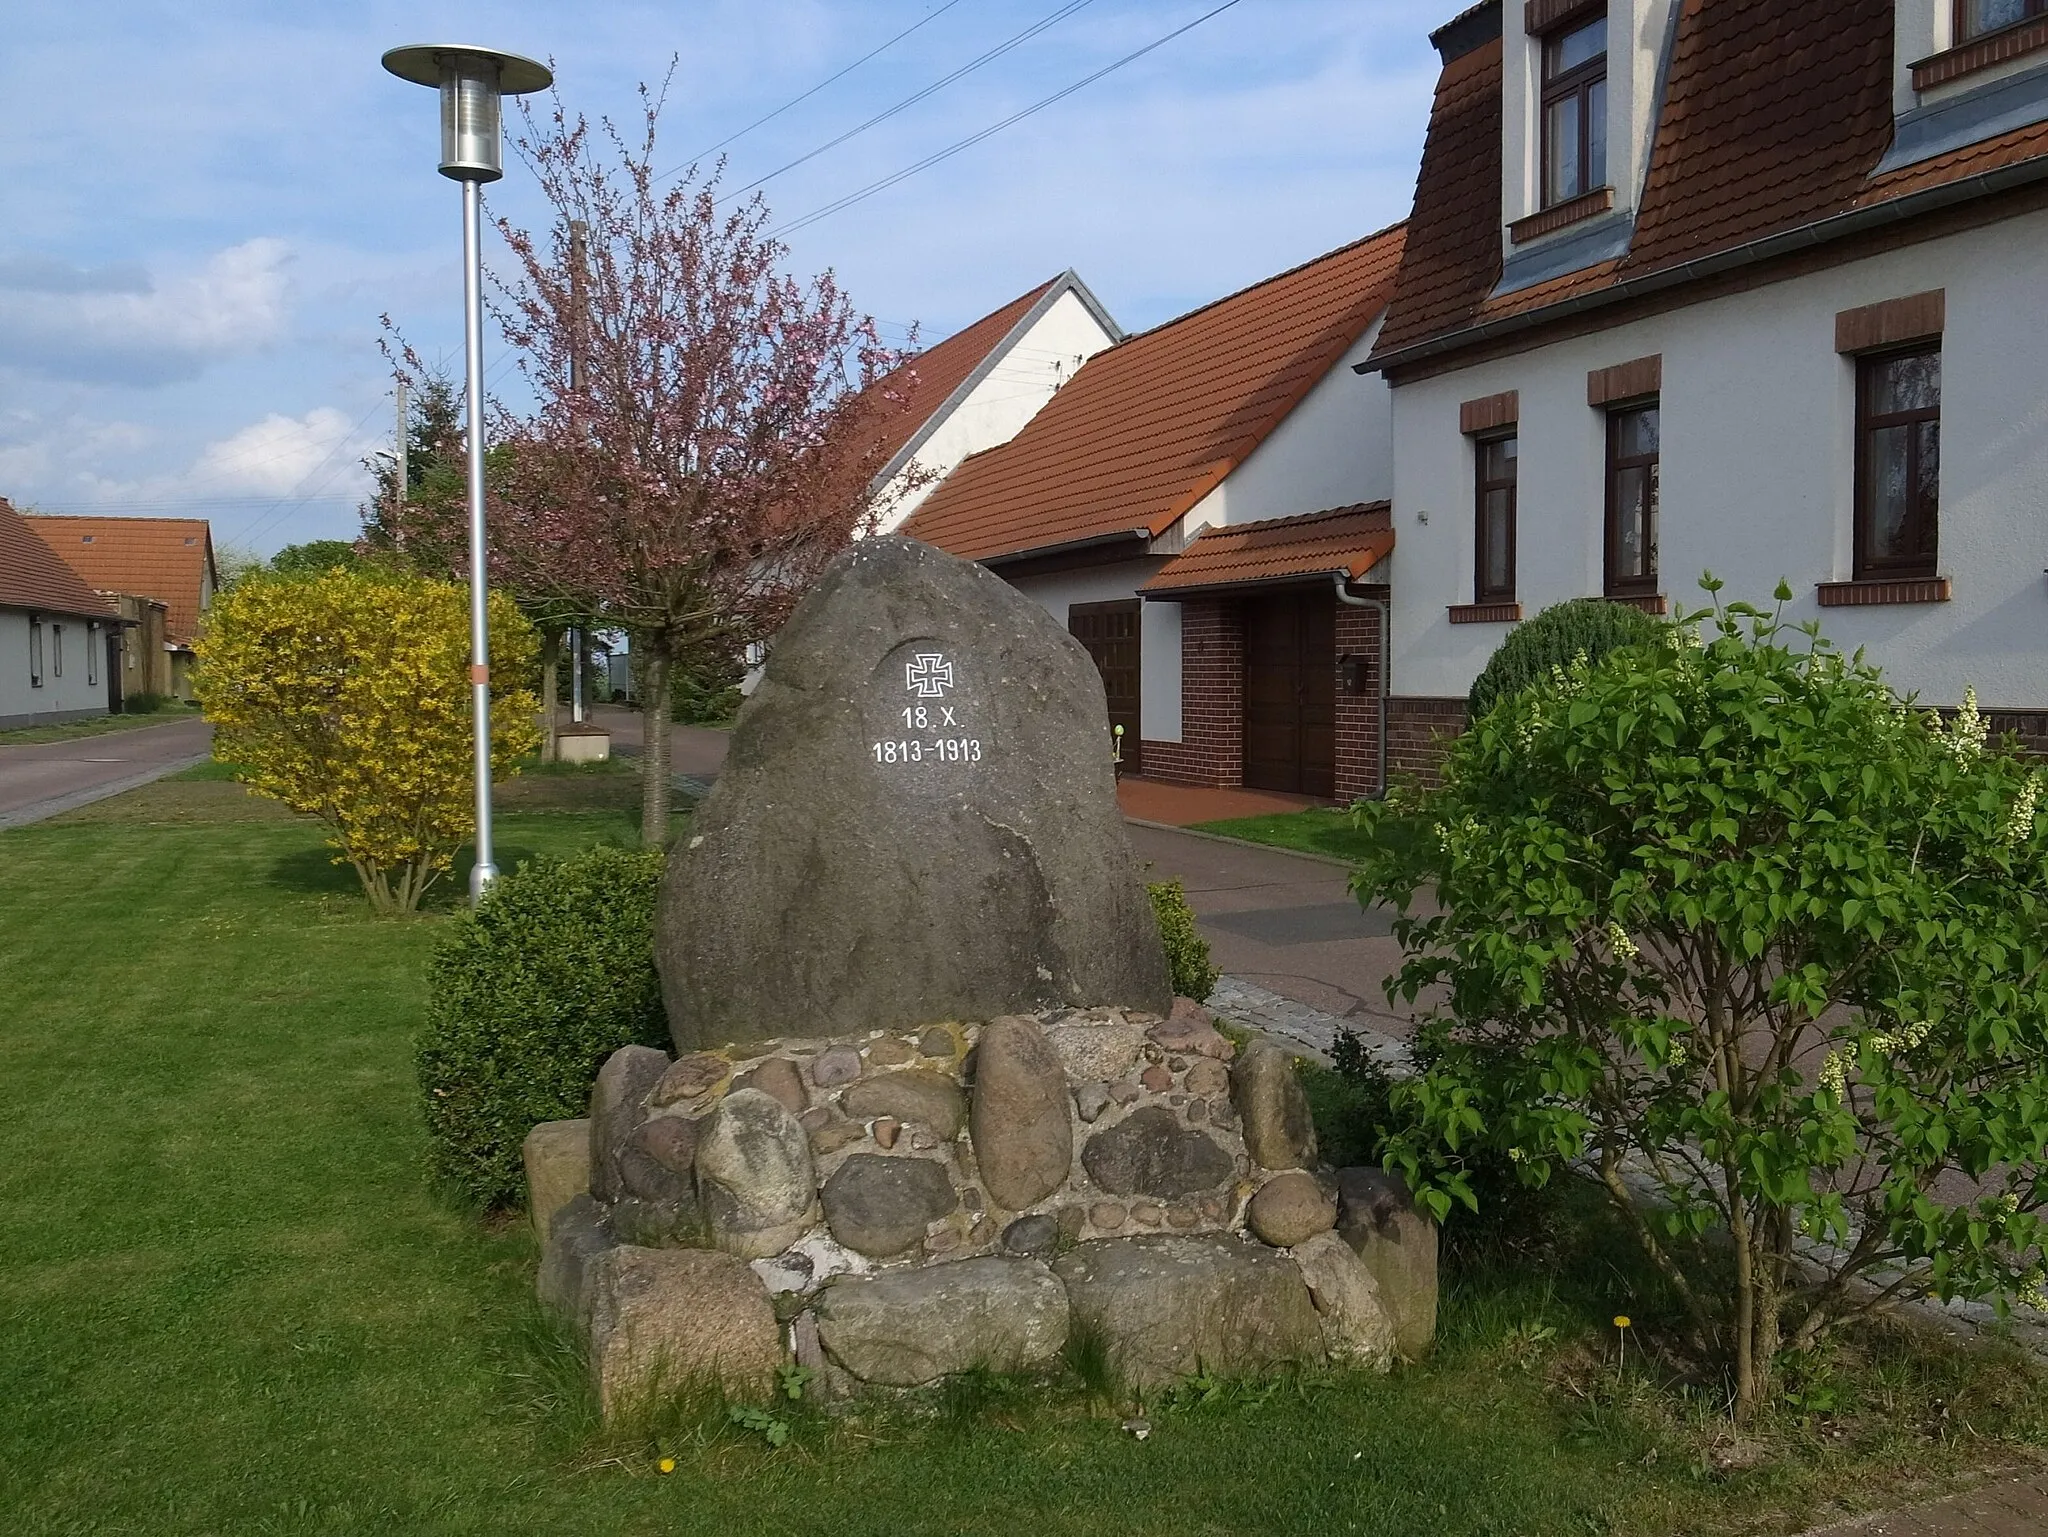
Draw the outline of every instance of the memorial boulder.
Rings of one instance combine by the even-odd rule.
[[[1073,1333],[1101,1340],[1131,1384],[1150,1389],[1196,1369],[1235,1371],[1332,1360],[1381,1371],[1424,1330],[1435,1277],[1366,1184],[1323,1168],[1293,1059],[1266,1040],[1239,1047],[1195,1001],[1171,998],[1154,914],[1127,843],[1108,758],[1103,693],[1093,662],[1043,610],[991,575],[910,540],[880,538],[843,556],[797,609],[738,723],[725,772],[669,860],[654,943],[677,1054],[624,1046],[597,1072],[588,1121],[541,1129],[528,1147],[535,1209],[546,1213],[541,1299],[577,1330],[608,1417],[707,1374],[757,1392],[791,1359],[831,1392],[915,1386],[977,1367],[1026,1370],[1057,1360]]]
[[[660,898],[656,950],[670,1025],[680,1051],[789,1036],[840,1036],[1076,1006],[1116,1005],[1164,1014],[1172,1001],[1156,923],[1129,849],[1115,794],[1102,685],[1088,653],[1040,606],[988,571],[906,538],[864,539],[827,569],[774,643],[760,685],[739,716],[724,770],[673,853]]]

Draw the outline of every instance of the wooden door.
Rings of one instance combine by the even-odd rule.
[[[1124,727],[1121,771],[1135,774],[1140,768],[1141,599],[1069,605],[1069,630],[1094,659],[1103,680],[1110,728]]]
[[[1249,600],[1245,603],[1244,744],[1243,783],[1248,787],[1330,798],[1335,796],[1336,646],[1334,593],[1322,590]]]

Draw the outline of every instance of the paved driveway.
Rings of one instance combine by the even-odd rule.
[[[1151,826],[1129,826],[1132,848],[1152,879],[1181,879],[1215,962],[1225,972],[1338,1017],[1358,1020],[1402,1039],[1411,1032],[1405,1014],[1390,1008],[1381,989],[1384,978],[1400,964],[1399,946],[1392,937],[1390,912],[1364,912],[1347,890],[1348,870],[1340,865],[1271,848]]]
[[[136,786],[205,759],[211,752],[212,726],[196,716],[190,719],[67,741],[0,747],[0,828],[35,821]]]

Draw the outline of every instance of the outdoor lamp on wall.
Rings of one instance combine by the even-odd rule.
[[[1367,657],[1347,652],[1338,658],[1339,681],[1341,692],[1348,695],[1362,695],[1369,692],[1368,667]]]
[[[399,78],[438,89],[441,99],[441,173],[462,185],[467,403],[466,442],[471,600],[472,663],[470,673],[474,717],[476,858],[469,881],[473,901],[496,879],[492,832],[487,606],[487,572],[483,472],[483,402],[480,185],[502,178],[501,96],[523,94],[548,88],[554,78],[546,66],[522,56],[466,45],[417,45],[392,49],[382,56],[383,67]]]

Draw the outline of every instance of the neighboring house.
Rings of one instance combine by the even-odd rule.
[[[119,623],[112,608],[56,553],[4,499],[0,499],[0,729],[53,724],[105,715],[109,710],[110,638]]]
[[[119,709],[125,701],[144,694],[165,697],[172,694],[172,652],[168,645],[168,604],[135,594],[107,594],[121,617],[119,648],[115,660],[115,688],[110,690],[109,707]]]
[[[1428,769],[1430,734],[1462,726],[1464,693],[1512,624],[1564,599],[1597,595],[1659,613],[1702,604],[1696,581],[1710,567],[1732,597],[1767,603],[1781,578],[1793,589],[1787,618],[1814,621],[1845,652],[1863,649],[1899,689],[1950,706],[1973,684],[1995,723],[2048,747],[2048,110],[2048,8],[2032,0],[1488,0],[1433,34],[1443,62],[1403,262],[1368,369],[1390,383],[1395,437],[1392,730],[1396,767]]]
[[[1245,785],[1348,797],[1375,789],[1382,588],[1353,589],[1393,548],[1383,502],[1394,485],[1388,391],[1349,367],[1368,357],[1400,261],[1404,233],[1398,225],[1101,351],[1005,445],[969,458],[928,494],[904,532],[986,565],[1046,606],[1097,658],[1126,765],[1151,776],[1206,785]]]
[[[895,531],[915,510],[933,486],[966,457],[1009,441],[1093,355],[1122,338],[1122,330],[1077,275],[1070,269],[922,352],[870,387],[893,402],[880,431],[885,462],[873,481],[881,511],[878,532]]]
[[[168,688],[150,690],[192,699],[193,647],[204,611],[210,606],[218,581],[209,524],[205,520],[161,518],[38,516],[27,519],[31,527],[99,592],[151,599],[166,605],[164,649],[169,661]]]

